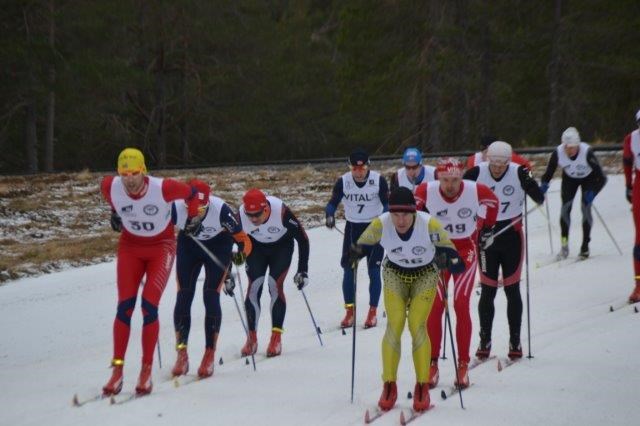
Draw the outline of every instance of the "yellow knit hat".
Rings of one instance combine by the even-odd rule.
[[[143,153],[139,150],[135,148],[125,148],[120,154],[118,158],[117,167],[118,174],[122,175],[127,174],[132,174],[139,173],[146,174],[147,170],[145,164],[144,157]]]

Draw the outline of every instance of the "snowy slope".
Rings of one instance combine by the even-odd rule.
[[[320,347],[302,297],[288,278],[286,287],[288,302],[282,357],[266,360],[264,354],[269,336],[269,314],[262,309],[256,373],[237,356],[245,338],[233,300],[223,295],[223,322],[216,360],[221,355],[225,364],[217,365],[214,378],[175,388],[168,378],[174,360],[172,316],[176,285],[172,277],[160,306],[163,369],[154,366],[154,391],[151,396],[116,407],[103,400],[77,409],[70,405],[74,392],[85,398],[98,393],[111,372],[107,368],[111,355],[111,328],[115,307],[115,263],[100,264],[13,282],[0,288],[0,425],[62,424],[67,425],[191,424],[338,425],[361,424],[364,410],[376,403],[381,387],[380,344],[386,323],[380,314],[378,328],[358,331],[354,404],[350,403],[351,330],[344,337],[336,327],[343,313],[339,261],[341,234],[322,228],[309,230],[311,242],[310,276],[312,281],[306,292],[323,335],[324,347]],[[592,258],[585,262],[556,264],[535,267],[551,258],[546,220],[539,210],[529,216],[531,335],[533,357],[498,373],[494,363],[486,363],[469,373],[473,386],[463,394],[466,410],[461,410],[457,397],[441,401],[439,388],[430,394],[437,407],[414,424],[454,424],[495,425],[534,424],[632,425],[638,398],[640,370],[640,316],[629,306],[610,314],[607,307],[624,301],[632,288],[632,264],[633,226],[629,206],[623,195],[623,177],[613,176],[595,203],[624,252],[620,256],[596,216],[591,243]],[[126,365],[124,393],[133,391],[139,367],[141,314],[136,308]],[[199,290],[194,301],[190,346],[191,368],[194,374],[203,352],[203,307]],[[415,383],[410,357],[410,342],[407,330],[403,342],[404,351],[399,372],[399,406],[409,407],[411,403],[405,396]],[[498,355],[506,355],[508,335],[503,291],[497,296],[493,348]],[[554,181],[549,196],[554,235],[559,233],[559,181]],[[572,257],[578,252],[581,237],[579,204],[575,203],[570,245]],[[366,271],[360,267],[358,298],[360,323],[368,301]],[[454,377],[449,346],[446,361],[441,361],[441,386],[449,386]],[[474,326],[472,352],[477,346],[477,295],[472,299]],[[398,424],[399,409],[375,422],[379,424]],[[523,323],[523,345],[526,353],[526,311]],[[554,247],[558,251],[559,237],[555,236]],[[269,304],[265,291],[262,307]],[[522,294],[527,294],[523,278]]]

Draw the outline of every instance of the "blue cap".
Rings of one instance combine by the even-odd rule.
[[[403,155],[403,164],[407,164],[408,163],[413,162],[417,164],[421,164],[422,158],[420,151],[416,148],[412,147],[406,149]]]

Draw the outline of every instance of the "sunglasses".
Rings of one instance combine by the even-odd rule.
[[[406,168],[404,169],[412,170],[416,170],[420,168],[422,166],[419,164],[418,164],[411,166],[407,165],[403,166]]]
[[[246,212],[245,210],[245,213],[248,217],[257,218],[261,216],[263,214],[264,210],[265,209],[263,209],[256,212]]]

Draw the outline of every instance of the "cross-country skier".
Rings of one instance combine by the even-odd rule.
[[[420,183],[434,181],[436,178],[436,167],[428,165],[423,165],[421,152],[416,147],[410,147],[405,150],[402,159],[403,167],[397,170],[390,178],[390,191],[399,186],[403,186],[413,191]]]
[[[383,266],[384,292],[384,303],[387,316],[387,325],[382,343],[383,389],[378,405],[383,410],[389,410],[394,406],[397,398],[397,372],[401,354],[402,333],[407,319],[412,341],[412,354],[416,380],[413,397],[413,408],[417,411],[425,411],[430,407],[428,362],[431,354],[430,340],[425,327],[436,293],[436,288],[439,278],[439,270],[447,269],[452,273],[463,273],[465,266],[439,221],[426,212],[416,212],[415,198],[408,188],[398,187],[389,195],[389,211],[374,219],[350,249],[350,261],[357,262],[366,248],[380,243],[387,253]]]
[[[281,337],[286,310],[286,301],[284,291],[284,283],[292,258],[294,248],[293,239],[298,243],[298,268],[293,280],[299,290],[305,287],[308,283],[309,240],[302,224],[280,198],[272,196],[266,196],[261,190],[253,188],[245,193],[239,213],[243,229],[252,241],[252,252],[246,259],[246,270],[249,281],[245,303],[249,333],[247,340],[241,351],[242,356],[253,355],[257,350],[257,327],[261,309],[260,300],[264,286],[267,285],[271,300],[271,308],[272,332],[266,353],[268,357],[279,356],[282,350]]]
[[[498,139],[496,137],[487,135],[480,138],[480,142],[481,150],[471,155],[467,158],[465,168],[468,170],[483,162],[487,161],[487,157],[486,155],[488,146],[492,143]],[[524,165],[528,170],[533,170],[530,162],[525,158],[514,152],[513,151],[511,161],[517,164]]]
[[[591,209],[594,199],[604,186],[607,180],[596,157],[588,144],[581,141],[577,128],[569,127],[563,133],[561,137],[561,143],[551,155],[545,172],[541,178],[541,188],[543,193],[547,192],[551,178],[559,165],[562,169],[561,198],[562,205],[560,218],[561,234],[561,252],[556,256],[558,260],[566,259],[569,253],[568,238],[570,224],[570,218],[573,201],[578,189],[581,188],[582,194],[581,204],[583,236],[579,257],[585,259],[589,257],[589,247],[591,227],[593,222]]]
[[[441,222],[466,266],[465,272],[453,275],[454,287],[453,304],[456,315],[456,339],[458,351],[458,374],[454,384],[463,388],[469,386],[468,367],[470,359],[469,351],[472,329],[469,304],[474,284],[477,267],[477,252],[476,241],[478,232],[487,233],[495,226],[498,210],[498,200],[490,188],[483,184],[468,180],[463,180],[463,164],[455,158],[441,158],[437,163],[438,181],[421,184],[416,190],[417,210],[425,209]],[[442,285],[448,285],[451,274],[445,270],[442,282],[438,287],[436,298],[427,323],[427,327],[431,343],[430,388],[436,387],[439,379],[438,361],[442,336],[442,317],[444,310],[444,294]]]
[[[177,359],[172,371],[173,376],[186,375],[189,369],[189,364],[187,346],[191,324],[191,307],[195,293],[197,280],[201,270],[204,266],[205,276],[202,293],[205,310],[204,330],[205,334],[205,351],[197,373],[200,378],[212,376],[214,367],[214,358],[222,317],[220,302],[220,291],[224,283],[226,292],[233,294],[233,280],[227,280],[227,270],[230,265],[234,240],[239,248],[239,255],[249,256],[252,244],[232,210],[221,198],[211,195],[207,184],[198,180],[193,180],[188,183],[204,195],[200,201],[199,215],[202,219],[202,232],[196,237],[215,257],[215,261],[183,230],[186,224],[188,211],[186,203],[182,201],[175,201],[172,210],[172,220],[181,230],[178,235],[176,268],[178,289],[174,311],[174,325],[176,336]]]
[[[626,188],[626,198],[632,204],[635,229],[635,239],[633,252],[634,272],[635,287],[629,298],[629,303],[635,303],[640,302],[640,179],[640,109],[635,116],[638,128],[633,131],[626,136],[623,143],[623,164]]]
[[[340,325],[343,329],[353,326],[353,307],[355,302],[353,269],[349,260],[349,248],[359,237],[372,220],[387,210],[388,188],[386,180],[379,172],[369,170],[369,155],[364,151],[358,148],[349,157],[350,171],[341,176],[334,185],[332,196],[325,209],[326,217],[326,226],[331,229],[335,226],[335,211],[342,200],[346,221],[343,242],[341,264],[343,271],[342,289],[346,313]],[[377,323],[377,311],[381,290],[380,266],[384,252],[380,245],[373,245],[364,250],[363,255],[367,257],[367,268],[370,281],[369,288],[369,310],[364,324],[365,328],[375,327]]]
[[[130,333],[130,323],[142,279],[146,275],[142,293],[141,307],[143,316],[142,343],[142,366],[135,390],[139,395],[152,392],[152,368],[153,356],[159,333],[158,307],[172,267],[176,249],[174,227],[171,221],[171,206],[173,201],[185,200],[187,204],[187,221],[184,231],[197,236],[202,224],[198,218],[198,190],[187,184],[174,180],[148,176],[142,152],[133,148],[127,148],[121,152],[118,158],[118,176],[105,176],[101,184],[102,195],[112,207],[111,226],[114,231],[121,232],[117,253],[117,279],[118,299],[117,312],[113,326],[114,349],[112,363],[112,376],[103,389],[104,395],[113,395],[121,392],[123,381],[123,366]]]
[[[523,307],[520,291],[520,283],[525,241],[522,229],[523,206],[526,194],[539,204],[544,203],[544,195],[528,169],[511,161],[513,148],[507,143],[499,140],[489,145],[487,153],[488,162],[482,163],[466,172],[464,178],[483,183],[493,190],[500,203],[497,221],[493,232],[486,230],[480,234],[479,244],[481,295],[478,307],[480,322],[480,344],[476,354],[479,359],[490,356],[492,328],[494,313],[494,300],[497,292],[499,269],[502,268],[504,289],[507,300],[507,317],[509,325],[510,339],[508,356],[513,359],[522,357],[520,334]],[[494,239],[493,235],[505,228],[509,228]]]

